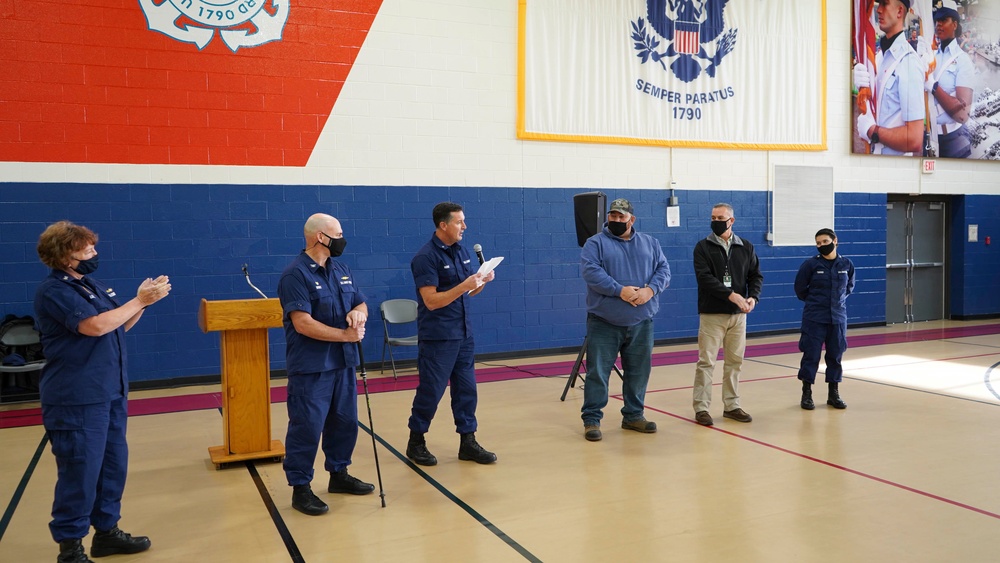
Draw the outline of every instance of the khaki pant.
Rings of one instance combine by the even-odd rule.
[[[696,367],[693,391],[693,405],[695,413],[709,410],[712,396],[712,383],[714,368],[720,347],[724,349],[724,358],[722,396],[725,412],[740,408],[738,391],[739,379],[741,372],[746,344],[746,314],[738,314],[699,314],[700,322],[698,337],[699,357]]]

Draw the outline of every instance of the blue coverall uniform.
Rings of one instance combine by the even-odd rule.
[[[474,368],[474,341],[469,313],[471,298],[467,293],[442,308],[432,311],[427,308],[419,291],[421,287],[434,286],[438,292],[448,291],[475,273],[476,269],[467,250],[458,243],[447,246],[436,235],[416,253],[411,262],[411,269],[417,290],[418,314],[418,362],[419,380],[408,423],[409,429],[422,433],[427,433],[447,384],[451,382],[451,404],[457,432],[461,434],[474,433],[477,429],[476,409],[478,399]]]
[[[794,288],[797,297],[804,302],[799,349],[803,353],[797,378],[812,385],[815,380],[823,345],[826,345],[826,365],[825,382],[841,382],[843,371],[841,363],[843,354],[847,347],[846,334],[847,321],[846,300],[853,290],[855,283],[855,269],[851,260],[838,254],[834,260],[828,260],[817,254],[801,265],[795,279]]]
[[[350,268],[329,258],[324,266],[319,265],[303,251],[284,271],[279,281],[278,295],[283,311],[283,324],[286,340],[286,369],[288,374],[287,405],[289,420],[286,437],[283,467],[290,486],[311,484],[314,473],[313,467],[321,434],[326,470],[332,472],[344,470],[349,466],[358,435],[356,367],[359,363],[356,343],[317,341],[296,331],[289,316],[291,312],[302,311],[323,324],[340,329],[348,328],[346,314],[366,301],[366,296],[356,287]]]
[[[114,289],[93,278],[76,279],[59,270],[52,270],[36,291],[34,306],[36,321],[47,361],[39,385],[43,420],[57,464],[57,475],[50,531],[55,542],[84,538],[91,527],[104,531],[114,528],[120,519],[121,501],[127,476],[128,450],[126,440],[128,383],[124,325],[98,338],[79,333],[79,324],[86,319],[122,306]]]

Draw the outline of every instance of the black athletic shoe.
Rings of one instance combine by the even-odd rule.
[[[311,516],[321,515],[327,512],[329,508],[328,505],[318,498],[312,491],[310,485],[298,485],[293,487],[292,506],[294,509]]]
[[[331,472],[328,488],[328,493],[342,493],[358,495],[364,495],[372,493],[375,488],[373,484],[366,483],[348,474],[346,469],[339,472]]]
[[[91,556],[96,557],[102,557],[117,554],[132,554],[142,552],[150,548],[151,543],[148,537],[142,536],[133,536],[122,531],[117,526],[107,531],[96,531],[92,541],[91,552]]]

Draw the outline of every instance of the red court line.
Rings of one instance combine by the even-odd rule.
[[[158,397],[132,400],[128,401],[129,416],[136,416],[209,409],[222,407],[221,393],[203,393],[190,395],[180,395],[165,397]]]
[[[849,347],[862,347],[986,335],[1000,334],[1000,323],[985,325],[918,330],[892,334],[867,335],[848,337]],[[215,392],[168,397],[129,400],[130,415],[162,414],[221,407],[220,393]],[[564,376],[569,374],[576,361],[559,361],[517,366],[502,366],[477,369],[477,381],[482,383],[541,377]],[[36,408],[0,412],[0,429],[41,424],[40,410]],[[381,377],[368,382],[369,393],[377,393],[416,389],[418,379],[415,374],[393,379]],[[798,353],[798,344],[794,341],[766,344],[748,345],[745,354],[746,358],[760,357]],[[652,354],[652,366],[676,365],[697,362],[698,350],[682,350]],[[272,388],[271,402],[284,402],[286,395],[285,386]],[[363,384],[358,381],[358,392],[363,394]]]
[[[788,375],[772,376],[758,378],[740,379],[741,384],[747,383],[785,379],[790,379],[797,378],[797,374],[792,374]],[[678,387],[654,389],[652,390],[647,389],[646,394],[664,392],[688,390],[693,389],[693,384]],[[719,386],[724,385],[722,381],[712,383],[713,386]],[[618,395],[620,399],[623,395]]]
[[[1000,514],[995,513],[928,492],[867,473],[788,449],[777,445],[722,429],[715,426],[703,427],[708,430],[712,430],[753,443],[820,464],[909,492],[1000,520]],[[699,424],[693,419],[651,407],[645,405],[646,409],[695,424]]]
[[[41,408],[30,408],[25,409],[0,412],[0,429],[42,425]]]

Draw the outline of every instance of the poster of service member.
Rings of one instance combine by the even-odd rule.
[[[852,67],[851,72],[853,137],[852,153],[859,154],[1000,160],[1000,0],[854,0],[852,7]]]

